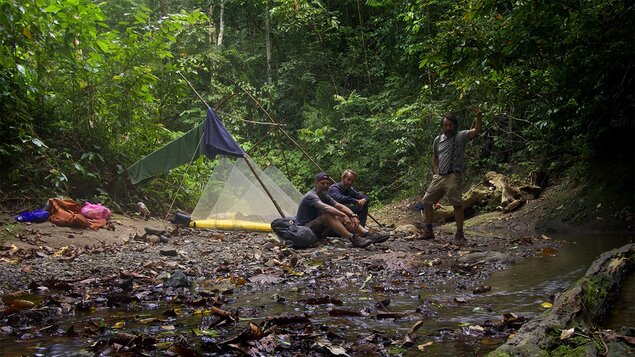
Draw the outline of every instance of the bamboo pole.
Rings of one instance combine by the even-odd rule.
[[[285,217],[285,215],[283,211],[271,194],[266,186],[258,175],[250,160],[248,155],[246,155],[244,159],[252,172],[260,184],[271,200],[277,210],[281,216],[281,217]]]

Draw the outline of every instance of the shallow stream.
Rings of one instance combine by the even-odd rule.
[[[428,289],[423,281],[416,286],[399,287],[399,282],[395,282],[396,290],[379,293],[368,288],[360,289],[359,282],[353,287],[341,287],[319,291],[310,286],[291,288],[286,286],[245,294],[236,293],[228,296],[228,306],[241,311],[241,320],[228,335],[235,335],[245,328],[247,319],[259,324],[268,316],[286,313],[309,315],[314,326],[322,326],[340,339],[355,342],[374,333],[396,341],[403,338],[418,321],[423,321],[422,327],[417,330],[415,344],[407,348],[387,348],[391,354],[437,356],[480,355],[492,350],[504,342],[504,338],[485,334],[480,327],[490,321],[500,321],[503,315],[509,313],[529,318],[534,318],[547,308],[544,303],[552,302],[555,295],[568,287],[585,273],[591,264],[601,253],[628,243],[630,238],[600,235],[552,236],[569,242],[560,250],[547,255],[530,258],[503,271],[495,272],[484,284],[492,287],[490,291],[476,295],[469,290],[458,292],[453,288]],[[84,324],[89,320],[101,319],[107,327],[123,321],[127,324],[119,332],[162,334],[189,334],[192,329],[201,329],[204,316],[190,313],[180,317],[168,318],[162,315],[166,309],[173,309],[175,305],[159,304],[139,307],[135,310],[103,310],[77,317],[74,321],[63,321],[65,327]],[[68,338],[35,338],[18,341],[8,337],[0,337],[0,355],[71,356],[94,355],[87,348],[89,343]],[[611,312],[606,327],[616,329],[625,326],[635,327],[635,273],[626,279],[619,302]],[[341,304],[310,304],[300,301],[314,296],[328,296],[341,301]],[[374,306],[385,297],[390,297],[385,309],[397,316],[376,316]],[[160,317],[161,323],[149,324],[139,322],[149,317]],[[373,286],[371,279],[366,286]],[[338,345],[337,338],[332,343]]]

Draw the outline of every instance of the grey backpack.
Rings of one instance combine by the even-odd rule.
[[[307,227],[296,225],[294,217],[286,217],[273,220],[271,223],[272,230],[288,245],[296,249],[301,249],[311,247],[317,244],[319,239],[311,229]]]

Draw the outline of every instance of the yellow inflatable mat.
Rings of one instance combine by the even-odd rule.
[[[255,231],[268,232],[272,231],[270,223],[249,221],[232,219],[209,219],[205,220],[198,220],[190,222],[190,227],[195,228],[207,228],[225,230],[238,230]]]

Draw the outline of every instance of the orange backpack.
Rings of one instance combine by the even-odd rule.
[[[47,209],[50,214],[49,220],[56,225],[66,227],[89,228],[96,230],[105,225],[107,220],[101,219],[89,219],[81,214],[81,206],[76,202],[69,199],[52,198],[48,200],[48,205]]]

